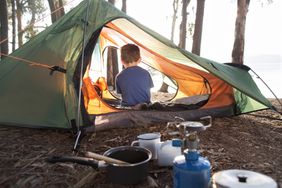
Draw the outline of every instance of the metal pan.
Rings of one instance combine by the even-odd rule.
[[[149,170],[149,162],[152,156],[151,152],[145,148],[134,146],[121,146],[119,147],[111,148],[103,154],[104,156],[126,162],[127,164],[123,164],[111,163],[107,162],[106,168],[107,176],[107,180],[112,183],[117,184],[130,185],[137,184],[143,181],[147,178]],[[53,156],[55,157],[48,158],[47,161],[52,163],[59,162],[72,162],[93,167],[95,169],[100,169],[99,161],[92,158],[87,157],[65,156]]]

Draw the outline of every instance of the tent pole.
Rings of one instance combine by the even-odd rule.
[[[257,77],[258,78],[263,82],[263,83],[270,91],[279,103],[282,107],[282,103],[281,102],[275,94],[270,88],[264,81],[255,71],[250,68],[250,69]]]
[[[85,17],[83,21],[84,22],[83,33],[82,50],[82,54],[80,70],[80,76],[79,93],[78,99],[77,114],[77,135],[73,150],[76,150],[78,145],[79,145],[80,135],[81,137],[81,131],[79,127],[80,127],[80,119],[81,113],[80,115],[81,103],[82,92],[81,90],[83,82],[83,78],[84,60],[85,49],[86,39],[86,32],[88,23],[89,11],[90,0],[87,0],[86,7],[87,5],[86,10]]]

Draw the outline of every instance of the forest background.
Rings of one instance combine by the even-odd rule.
[[[206,58],[222,63],[229,62],[245,64],[249,66],[258,73],[261,77],[278,97],[282,98],[282,89],[279,85],[279,77],[282,72],[282,26],[281,22],[282,14],[282,2],[277,0],[219,0],[215,1],[205,0],[144,0],[140,1],[132,0],[107,0],[112,4],[143,24],[170,39],[176,44],[185,49]],[[38,33],[50,25],[82,1],[80,0],[1,0],[0,5],[0,28],[1,57],[4,57],[29,40]],[[254,79],[262,90],[263,94],[270,98],[274,97],[272,93],[254,75]]]

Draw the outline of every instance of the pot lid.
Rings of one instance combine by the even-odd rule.
[[[161,137],[161,134],[159,133],[147,133],[143,134],[137,136],[138,139],[147,140],[152,140],[157,139]]]
[[[220,187],[239,188],[277,188],[277,183],[271,178],[262,174],[255,172],[246,170],[242,170],[235,169],[231,170],[226,170],[218,172],[213,175],[213,183]]]

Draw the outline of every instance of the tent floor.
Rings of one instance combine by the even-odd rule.
[[[174,118],[177,117],[185,119],[185,121],[192,120],[197,120],[201,118],[206,116],[219,117],[228,117],[234,115],[233,106],[227,106],[222,108],[214,109],[196,109],[180,111],[170,111],[148,110],[126,110],[121,112],[115,113],[111,113],[102,115],[94,116],[96,115],[91,116],[90,115],[91,119],[95,119],[94,124],[96,125],[94,130],[94,127],[87,127],[88,132],[100,131],[115,128],[126,128],[140,126],[149,126],[153,125],[157,123],[164,123],[168,122],[179,121],[179,119]]]

